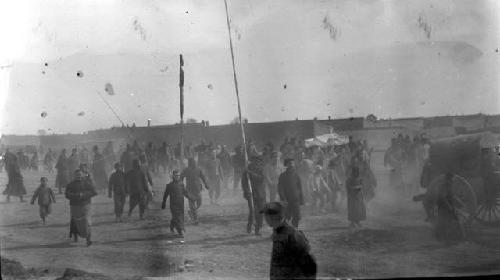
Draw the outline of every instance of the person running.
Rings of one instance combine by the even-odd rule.
[[[137,205],[139,205],[139,215],[141,220],[144,219],[144,214],[146,206],[148,187],[146,176],[142,171],[140,165],[139,160],[135,159],[132,164],[133,165],[133,169],[127,172],[125,176],[126,186],[127,191],[129,195],[129,208],[128,217],[131,217],[132,212]]]
[[[75,177],[73,181],[66,186],[65,196],[70,202],[70,213],[71,217],[70,226],[70,237],[74,235],[74,241],[77,242],[79,236],[87,239],[87,246],[92,245],[91,236],[91,219],[90,215],[91,205],[91,198],[97,195],[97,193],[93,185],[89,184],[87,180],[84,179],[82,171],[78,169],[74,173]]]
[[[183,170],[181,174],[181,182],[186,178],[186,188],[189,196],[193,199],[189,201],[189,215],[194,222],[195,225],[198,225],[198,219],[197,210],[201,207],[202,203],[201,190],[202,192],[202,183],[208,191],[209,187],[207,181],[201,169],[197,167],[194,158],[188,158],[188,167]]]
[[[185,231],[184,224],[184,197],[188,198],[190,201],[192,200],[183,183],[180,175],[178,170],[174,170],[172,174],[172,180],[166,187],[164,194],[161,208],[165,210],[166,204],[166,200],[170,195],[170,209],[172,218],[170,224],[170,228],[171,232],[177,231],[178,236],[182,238]]]
[[[38,200],[39,210],[39,214],[44,225],[46,221],[46,217],[51,213],[51,205],[56,202],[54,194],[52,190],[48,185],[48,179],[45,177],[41,177],[39,187],[36,189],[31,201],[32,206],[36,200]]]
[[[122,168],[121,164],[117,162],[114,166],[115,170],[111,175],[109,179],[108,188],[108,194],[109,198],[113,198],[114,202],[114,210],[117,222],[122,222],[122,215],[126,199],[127,191],[126,193],[125,174]]]

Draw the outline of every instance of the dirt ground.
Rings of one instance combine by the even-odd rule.
[[[171,276],[176,279],[260,279],[268,277],[271,244],[271,230],[266,227],[261,237],[246,234],[246,205],[240,191],[224,190],[220,205],[208,205],[208,193],[204,192],[204,204],[200,210],[200,225],[196,226],[190,223],[187,216],[186,234],[184,239],[175,238],[169,231],[169,211],[160,209],[161,197],[167,178],[155,178],[156,195],[145,220],[140,221],[136,211],[131,219],[121,223],[114,223],[113,201],[102,194],[93,199],[92,227],[94,244],[86,248],[84,240],[73,244],[68,237],[69,205],[64,196],[59,195],[46,225],[42,225],[38,215],[38,207],[27,202],[21,203],[14,197],[8,204],[3,196],[0,203],[0,229],[2,257],[19,261],[26,268],[36,272],[32,278],[54,279],[61,276],[67,267],[105,275],[116,279]],[[300,226],[308,238],[319,265],[319,277],[389,278],[396,277],[500,274],[500,228],[491,227],[475,224],[467,241],[457,244],[442,244],[433,239],[431,225],[424,221],[424,211],[420,205],[411,201],[411,197],[403,194],[388,185],[388,172],[376,160],[374,168],[379,184],[376,197],[368,206],[368,217],[362,229],[352,230],[347,227],[346,214],[343,210],[337,213],[322,215],[314,215],[305,209]],[[42,172],[25,172],[25,183],[29,193],[25,200],[30,200],[41,175],[49,176],[49,181],[53,186],[55,175]],[[4,171],[0,176],[0,186],[5,186],[7,179]]]

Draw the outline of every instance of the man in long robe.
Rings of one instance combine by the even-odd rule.
[[[75,176],[73,181],[66,186],[65,196],[70,202],[70,213],[71,217],[70,226],[70,238],[73,234],[75,242],[78,241],[78,236],[86,238],[88,247],[92,244],[91,237],[91,219],[90,215],[91,207],[91,198],[98,194],[97,193],[93,185],[89,184],[88,181],[83,178],[83,174],[81,170],[76,170],[74,173]]]
[[[103,190],[104,192],[107,186],[108,186],[106,170],[106,164],[105,160],[103,156],[99,151],[98,147],[94,145],[93,149],[94,153],[94,157],[92,165],[92,172],[95,185],[98,190]]]
[[[68,170],[67,160],[66,153],[66,149],[62,149],[55,167],[57,171],[56,180],[55,185],[59,192],[59,194],[62,194],[62,188],[66,186],[69,182],[70,181],[69,176],[70,172],[72,172],[75,170]]]

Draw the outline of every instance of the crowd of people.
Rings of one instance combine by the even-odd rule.
[[[231,150],[226,146],[202,141],[199,145],[186,144],[182,150],[180,143],[172,146],[164,142],[157,147],[151,142],[142,146],[136,141],[121,147],[116,151],[109,141],[101,152],[98,146],[92,146],[92,153],[83,145],[72,149],[70,155],[66,156],[66,148],[57,153],[48,148],[43,157],[43,170],[49,173],[56,172],[54,185],[59,194],[64,194],[70,203],[70,227],[69,234],[76,242],[79,237],[86,238],[88,247],[92,244],[90,225],[90,210],[91,198],[99,194],[106,194],[113,199],[116,221],[121,222],[127,198],[129,202],[128,217],[130,218],[135,208],[139,207],[139,218],[144,219],[148,206],[158,192],[154,187],[153,178],[163,180],[167,174],[172,176],[164,191],[161,208],[166,209],[168,197],[171,215],[170,230],[182,237],[185,231],[184,222],[184,199],[189,200],[188,215],[195,226],[199,224],[198,211],[202,204],[202,190],[207,188],[211,204],[218,205],[222,194],[237,194],[240,190],[248,204],[248,215],[247,232],[259,235],[265,220],[274,230],[273,241],[278,240],[281,233],[292,235],[298,242],[295,246],[305,249],[307,240],[298,229],[303,208],[314,214],[324,214],[345,209],[351,228],[359,227],[366,218],[366,204],[375,197],[377,182],[371,167],[372,150],[367,141],[356,141],[351,136],[345,145],[306,146],[304,141],[286,138],[278,148],[269,141],[259,150],[253,140],[247,143],[246,150],[241,144]],[[421,171],[429,157],[430,141],[423,136],[416,136],[413,140],[401,134],[391,140],[391,144],[384,157],[384,164],[390,168],[390,184],[407,191],[417,188]],[[11,196],[18,196],[22,202],[26,192],[21,171],[29,170],[38,171],[38,154],[44,154],[39,150],[30,151],[31,158],[22,149],[14,154],[7,148],[2,158],[2,164],[8,175],[8,183],[4,193],[9,201]],[[41,177],[40,184],[31,199],[32,204],[38,200],[40,218],[44,224],[56,199],[46,177]],[[308,251],[304,251],[305,257],[310,256]]]
[[[384,157],[384,165],[391,169],[390,184],[405,192],[409,196],[418,193],[420,188],[420,176],[425,163],[429,156],[430,142],[424,135],[418,135],[411,139],[409,135],[405,135],[399,134],[396,138],[392,138],[390,146],[387,150]]]

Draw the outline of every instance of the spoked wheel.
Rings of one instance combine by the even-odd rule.
[[[492,196],[486,196],[485,198],[479,206],[476,213],[476,218],[485,223],[492,225],[500,225],[500,197]]]
[[[477,201],[475,193],[472,187],[468,181],[464,178],[458,175],[454,175],[452,181],[452,195],[453,207],[458,219],[461,226],[465,228],[469,227],[476,216],[477,206]],[[445,181],[445,176],[446,175],[442,174],[433,179],[429,186],[429,190],[435,202],[437,201],[438,194],[439,192],[439,188],[442,187]]]

